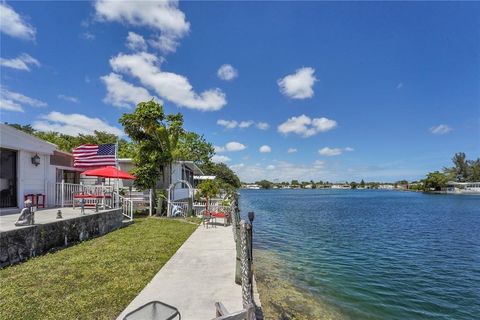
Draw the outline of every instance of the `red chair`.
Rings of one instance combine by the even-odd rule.
[[[36,200],[37,208],[45,208],[46,196],[43,194],[36,194]]]
[[[32,202],[32,206],[34,206],[34,208],[37,204],[37,198],[35,194],[26,194],[24,197],[24,201],[29,200]]]
[[[217,207],[218,208],[214,208],[215,211],[214,212],[210,212],[211,216],[217,218],[223,218],[224,220],[224,226],[228,226],[226,225],[230,223],[230,215],[228,211],[229,210],[221,209]]]

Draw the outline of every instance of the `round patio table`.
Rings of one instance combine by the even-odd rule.
[[[151,301],[127,314],[122,320],[170,320],[175,318],[178,316],[179,320],[182,318],[177,308],[161,302],[159,301]]]

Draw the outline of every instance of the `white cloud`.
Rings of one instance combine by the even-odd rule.
[[[146,51],[147,49],[147,44],[143,36],[133,32],[129,32],[127,38],[126,46],[130,49],[136,51]]]
[[[124,108],[131,108],[131,106],[143,101],[149,101],[154,97],[144,88],[135,86],[123,80],[121,76],[114,73],[109,73],[111,74],[101,77],[101,80],[105,83],[107,90],[107,96],[102,100],[106,103],[119,107]]]
[[[297,149],[295,148],[290,148],[286,151],[289,153],[296,153],[297,151]]]
[[[35,40],[35,36],[36,32],[35,28],[33,27],[22,17],[9,6],[4,2],[0,2],[0,31],[10,36],[26,40]]]
[[[319,160],[315,160],[313,164],[313,168],[319,169],[324,167],[325,163],[324,161]]]
[[[445,124],[440,124],[440,125],[429,128],[431,133],[441,135],[449,133],[452,129],[451,127]]]
[[[154,40],[154,46],[165,53],[174,52],[180,39],[188,33],[190,29],[190,23],[186,21],[185,14],[178,9],[178,1],[174,0],[160,1],[145,1],[140,4],[135,1],[121,1],[99,0],[95,2],[96,15],[99,20],[111,21],[115,21],[134,26],[146,26],[158,33],[154,36],[159,40]]]
[[[35,121],[33,124],[33,128],[40,131],[54,131],[70,135],[87,134],[93,134],[95,130],[103,131],[120,136],[124,133],[118,128],[110,125],[101,119],[95,118],[91,118],[82,114],[65,114],[54,111],[46,115],[40,116],[40,120]]]
[[[334,156],[342,154],[343,150],[340,148],[334,148],[324,147],[318,151],[319,154],[325,156]]]
[[[88,40],[93,40],[95,39],[95,35],[92,33],[87,31],[83,33],[82,34],[81,36],[85,39]]]
[[[217,119],[217,124],[223,126],[228,129],[232,129],[237,127],[238,126],[238,122],[234,120],[229,120],[219,119],[218,121]]]
[[[271,147],[267,145],[263,145],[259,148],[259,152],[264,153],[270,153],[271,151]]]
[[[286,122],[283,123],[278,126],[278,131],[283,134],[295,133],[304,137],[308,137],[312,136],[321,132],[325,132],[334,129],[337,125],[337,121],[333,120],[322,117],[323,118],[314,118],[312,119],[305,115],[301,115],[301,116],[289,118]]]
[[[19,70],[30,71],[30,67],[28,66],[40,66],[40,63],[36,59],[25,53],[21,53],[17,58],[8,59],[2,58],[0,58],[0,64],[1,66],[15,69]]]
[[[114,71],[128,74],[138,78],[143,85],[153,88],[160,96],[180,106],[203,111],[212,111],[219,110],[227,103],[225,94],[219,89],[213,89],[207,90],[199,94],[195,93],[187,78],[174,73],[161,71],[159,66],[160,60],[154,55],[144,52],[141,52],[129,55],[120,54],[110,60],[110,63]]]
[[[226,150],[229,151],[233,152],[236,151],[240,151],[246,149],[246,146],[244,144],[237,142],[233,141],[228,143],[225,145]]]
[[[151,39],[148,41],[151,46],[160,50],[161,52],[166,53],[175,52],[177,48],[179,45],[179,41],[175,38],[170,37],[168,36],[162,35],[157,38]]]
[[[235,164],[230,166],[231,169],[241,168],[245,166],[245,164],[243,163],[238,163],[240,164]]]
[[[31,98],[19,93],[10,91],[4,88],[0,88],[0,109],[10,111],[24,112],[23,106],[26,105],[36,107],[43,107],[47,106],[47,103],[33,98]]]
[[[269,124],[265,122],[258,122],[256,126],[257,126],[258,129],[263,130],[267,130],[269,128]]]
[[[324,147],[318,151],[319,154],[325,156],[334,156],[342,154],[344,152],[349,152],[354,151],[354,149],[350,147],[342,148],[336,148]]]
[[[218,121],[217,119],[217,124],[226,128],[227,129],[242,128],[240,129],[248,128],[255,124],[254,120],[247,120],[241,121],[231,120],[219,119]],[[256,124],[256,127],[262,130],[266,130],[269,126],[268,123],[262,122],[260,122]]]
[[[11,111],[20,112],[24,112],[23,107],[18,103],[11,100],[8,100],[0,99],[0,110]]]
[[[79,104],[77,103],[79,103],[79,99],[76,97],[75,97],[61,94],[57,96],[57,98],[67,101],[71,102]]]
[[[221,146],[216,146],[215,144],[214,149],[215,153],[218,153],[225,152],[225,147]]]
[[[310,98],[314,95],[313,86],[317,80],[314,74],[315,70],[310,67],[305,67],[303,68],[297,69],[295,73],[288,75],[283,78],[278,80],[277,83],[279,85],[281,93],[291,98],[296,99],[303,99]]]
[[[223,163],[231,161],[232,160],[228,157],[223,155],[214,155],[211,160],[213,161],[211,162],[219,163]]]
[[[274,170],[275,168],[275,166],[273,165],[269,165],[265,168],[268,170]]]
[[[217,75],[220,79],[228,81],[232,80],[238,76],[238,72],[232,65],[228,64],[224,64],[218,69],[217,74]]]
[[[247,128],[254,124],[254,122],[250,120],[248,121],[241,121],[238,125],[239,128]]]

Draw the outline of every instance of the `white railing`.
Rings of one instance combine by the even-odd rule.
[[[133,214],[136,208],[143,208],[148,207],[150,215],[152,214],[152,191],[150,190],[142,192],[133,192],[126,195],[121,195],[114,191],[114,186],[96,185],[89,185],[66,183],[62,182],[60,183],[56,183],[49,187],[49,192],[54,198],[54,204],[61,207],[70,206],[74,206],[74,194],[80,194],[102,196],[108,195],[109,197],[103,198],[101,208],[104,203],[110,207],[122,208],[122,213],[131,220],[133,220]],[[84,202],[90,204],[90,199],[86,199]],[[92,204],[99,200],[94,198]]]
[[[171,201],[170,204],[171,208],[170,213],[170,217],[185,217],[187,216],[189,207],[188,202],[180,201]]]
[[[221,199],[213,199],[208,201],[208,211],[213,212],[230,212],[232,209],[232,205],[228,206],[222,205],[220,204],[225,200]],[[206,209],[206,201],[195,201],[193,207],[196,216],[202,215],[204,210]]]
[[[122,210],[122,214],[127,217],[131,220],[133,220],[134,208],[134,201],[130,199],[115,193],[115,196],[118,197],[119,201],[119,204]]]
[[[109,186],[101,185],[84,185],[80,184],[64,183],[63,181],[60,183],[55,183],[55,205],[63,207],[66,206],[73,206],[73,199],[74,194],[86,194],[93,195],[102,196],[106,194],[113,194],[113,187]]]

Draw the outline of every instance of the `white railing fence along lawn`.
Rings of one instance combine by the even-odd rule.
[[[87,194],[91,195],[102,196],[107,194],[113,196],[113,186],[97,185],[86,185],[80,184],[66,183],[62,181],[62,182],[55,184],[55,205],[60,207],[69,206],[73,206],[73,198],[74,194]]]
[[[64,207],[67,206],[74,206],[74,195],[80,195],[78,194],[97,196],[103,196],[102,203],[105,203],[109,207],[122,208],[123,214],[131,220],[133,220],[133,215],[136,209],[148,209],[151,216],[152,211],[152,190],[140,191],[127,191],[126,194],[120,194],[115,191],[113,186],[101,185],[90,185],[67,183],[63,181],[58,183],[51,183],[47,184],[47,201],[50,206]],[[86,199],[86,203],[91,204],[87,201],[98,201],[98,199]]]

